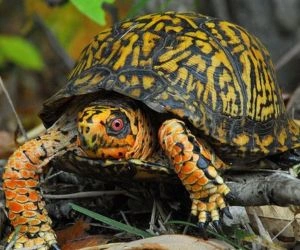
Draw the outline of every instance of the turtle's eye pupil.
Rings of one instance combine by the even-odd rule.
[[[124,123],[122,119],[121,118],[117,118],[113,120],[111,124],[111,126],[112,130],[117,132],[123,129],[124,125]]]

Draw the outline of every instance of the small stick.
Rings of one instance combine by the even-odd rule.
[[[43,124],[39,124],[41,125],[38,125],[32,129],[28,131],[27,130],[26,136],[27,134],[27,138],[24,138],[24,136],[21,136],[17,138],[17,142],[18,144],[22,144],[26,142],[29,138],[29,140],[34,138],[41,134],[46,130]]]
[[[297,55],[300,53],[300,43],[299,43],[295,45],[289,50],[280,58],[279,59],[275,65],[275,69],[278,71],[280,69],[285,65]]]
[[[272,241],[273,241],[282,233],[295,221],[295,220],[296,219],[292,220],[283,227],[272,239]]]
[[[154,200],[153,203],[152,209],[150,222],[149,223],[149,227],[150,225],[149,230],[150,232],[154,232],[155,221],[156,213],[156,200]]]
[[[27,141],[28,139],[26,132],[18,115],[14,107],[13,103],[5,86],[3,82],[1,76],[0,78],[0,85],[9,103],[9,104],[11,107],[15,116],[19,127],[23,136]]]
[[[127,225],[131,226],[128,220],[127,219],[127,218],[124,212],[121,210],[120,213],[123,219]]]
[[[84,198],[101,196],[106,195],[117,195],[122,194],[127,195],[127,193],[126,191],[118,190],[114,190],[112,191],[94,191],[82,192],[67,194],[56,195],[46,194],[43,195],[44,198],[53,199],[73,199]]]
[[[45,34],[48,40],[50,45],[53,50],[62,60],[62,61],[66,66],[70,71],[73,68],[74,64],[74,62],[72,58],[67,54],[63,48],[59,43],[57,39],[50,29],[47,27],[42,19],[39,15],[35,14],[33,18],[33,19],[35,22],[41,29]]]

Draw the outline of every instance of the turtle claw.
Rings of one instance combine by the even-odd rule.
[[[60,250],[59,246],[55,243],[56,244],[52,244],[51,247],[52,250]]]
[[[206,219],[205,226],[207,227],[210,222],[212,221],[212,217],[210,212],[206,212]]]
[[[221,210],[223,214],[227,215],[225,216],[228,217],[229,219],[233,219],[233,217],[229,209],[229,207],[226,207]]]
[[[227,201],[230,200],[232,200],[230,201],[234,200],[235,197],[232,192],[228,192],[225,196],[225,197]]]
[[[200,233],[200,235],[204,238],[202,239],[208,240],[207,229],[208,222],[207,224],[207,222],[203,223],[205,222],[198,222],[197,225],[199,229]]]
[[[214,221],[212,222],[213,226],[219,234],[224,234],[221,223],[219,220]]]

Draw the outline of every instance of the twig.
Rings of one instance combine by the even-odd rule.
[[[269,233],[265,228],[263,225],[262,221],[260,219],[255,211],[254,210],[253,217],[254,215],[254,219],[257,225],[259,234],[262,238],[268,240],[266,241],[272,242],[272,240]]]
[[[158,219],[157,222],[158,222],[160,231],[165,232],[167,232],[167,230],[164,224],[161,219]]]
[[[20,144],[22,144],[28,140],[28,139],[32,139],[36,137],[41,134],[46,130],[43,124],[41,124],[39,125],[28,131],[27,130],[26,136],[27,134],[27,138],[24,138],[24,136],[21,136],[17,138],[17,142]]]
[[[37,25],[41,28],[47,37],[50,45],[54,51],[62,60],[62,61],[66,66],[70,71],[73,68],[74,64],[74,62],[65,51],[59,43],[58,41],[52,32],[48,28],[45,24],[43,20],[36,14],[34,16],[34,20]]]
[[[83,198],[96,197],[106,195],[117,195],[122,194],[127,195],[127,193],[126,191],[118,190],[115,190],[111,191],[95,191],[83,192],[79,192],[75,193],[58,195],[46,194],[43,195],[44,198],[53,199],[74,199]]]
[[[14,107],[13,103],[5,86],[3,82],[1,76],[0,78],[0,85],[3,91],[3,92],[7,99],[11,108],[12,109],[17,121],[19,127],[23,136],[27,141],[28,139],[26,132],[18,115]]]
[[[163,223],[166,224],[170,219],[172,215],[172,211],[171,210],[165,219],[164,219]]]
[[[296,56],[296,55],[300,53],[300,43],[299,43],[295,45],[280,58],[279,59],[275,65],[275,69],[278,70],[280,69]]]
[[[284,226],[272,239],[273,242],[281,233],[283,233],[294,221],[295,220],[291,220],[288,224],[287,222],[287,225]]]
[[[156,202],[154,199],[152,209],[150,222],[149,223],[149,227],[150,225],[149,230],[150,232],[154,232],[155,219],[156,215]]]
[[[52,173],[53,169],[52,167],[47,174],[46,179],[45,177],[45,181],[48,181],[53,178],[63,173],[63,171],[59,171],[53,174],[50,173],[50,170]]]
[[[6,216],[8,219],[8,214],[5,208],[5,207],[4,203],[0,202],[0,208],[2,211]]]
[[[291,96],[287,104],[286,109],[289,111],[291,111],[291,114],[294,116],[292,117],[294,120],[295,105],[296,107],[299,99],[300,93],[300,84],[299,82],[297,86],[299,86],[294,92]]]
[[[127,225],[131,226],[128,220],[127,219],[127,218],[124,212],[121,210],[120,213],[123,219]]]

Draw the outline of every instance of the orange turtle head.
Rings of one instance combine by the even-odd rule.
[[[79,145],[90,158],[111,159],[119,159],[126,158],[127,153],[132,151],[135,145],[138,130],[134,121],[134,111],[131,109],[97,104],[86,107],[78,115],[78,126],[79,138],[78,136]]]

